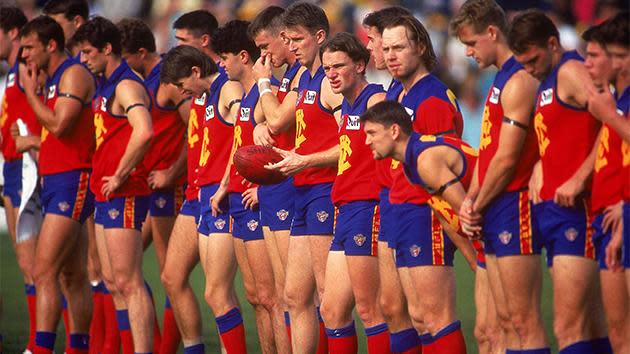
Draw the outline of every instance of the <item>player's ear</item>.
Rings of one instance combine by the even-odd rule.
[[[559,43],[558,38],[554,37],[556,36],[550,36],[548,40],[548,48],[553,51],[554,51],[559,48]]]
[[[246,64],[249,61],[250,57],[248,52],[244,50],[241,50],[238,55],[240,60],[242,64]]]
[[[110,55],[112,52],[112,47],[111,43],[107,42],[104,47],[103,49],[103,53],[106,55]]]
[[[203,34],[201,37],[202,46],[205,47],[209,48],[210,46],[210,42],[211,40],[209,35],[207,34]]]
[[[498,36],[498,28],[492,25],[489,25],[486,30],[486,32],[490,37],[495,42]]]
[[[194,77],[198,79],[201,78],[201,69],[197,66],[192,66],[191,69],[191,73]]]
[[[326,39],[327,35],[325,30],[321,29],[317,31],[315,35],[317,43],[320,45],[323,44]]]
[[[13,28],[8,31],[8,35],[9,37],[12,41],[20,39],[19,38],[19,32],[18,28]]]

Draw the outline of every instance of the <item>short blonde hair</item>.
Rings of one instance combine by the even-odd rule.
[[[503,34],[507,32],[508,26],[505,13],[501,7],[493,0],[467,0],[461,7],[451,21],[449,26],[451,34],[456,35],[463,26],[467,25],[471,25],[476,33],[479,33],[485,30],[488,26],[492,25],[496,26]]]

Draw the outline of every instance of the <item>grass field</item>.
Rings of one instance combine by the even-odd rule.
[[[21,353],[25,346],[28,339],[28,322],[24,290],[22,281],[8,235],[1,232],[0,237],[0,291],[3,301],[2,313],[0,319],[0,332],[4,338],[4,353],[10,354]],[[469,353],[476,353],[477,349],[473,334],[475,311],[473,304],[474,286],[474,276],[462,259],[458,255],[456,259],[457,279],[457,307],[462,324]],[[203,292],[204,280],[200,265],[194,271],[191,277],[192,284],[201,303],[204,331],[204,339],[207,353],[219,353],[218,339],[213,318],[210,310],[201,297]],[[249,353],[259,353],[253,310],[244,299],[244,294],[240,278],[237,278],[237,286],[241,301],[247,336]],[[152,247],[145,253],[144,269],[146,278],[152,287],[155,298],[157,304],[164,304],[164,292],[159,283],[159,276],[155,257]],[[545,274],[543,294],[543,311],[548,333],[551,327],[551,292],[549,278]],[[64,340],[63,333],[63,326],[59,325],[56,353],[63,353]],[[365,340],[362,329],[358,328],[360,348],[359,353],[366,353]],[[158,305],[157,314],[161,322],[162,306]]]

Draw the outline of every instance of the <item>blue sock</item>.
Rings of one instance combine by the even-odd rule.
[[[172,308],[170,300],[168,296],[166,296],[165,299],[165,309],[170,309]]]
[[[198,343],[200,344],[197,344],[187,347],[184,348],[184,354],[204,354],[205,352],[204,344],[202,343]]]
[[[340,328],[335,329],[325,328],[327,337],[334,338],[339,338],[356,336],[356,333],[354,321],[352,321],[348,326]]]
[[[460,329],[461,327],[461,322],[458,320],[454,322],[441,329],[440,331],[433,336],[432,337],[434,341]]]
[[[321,315],[320,311],[320,307],[318,306],[316,306],[316,312],[318,320],[321,323],[325,322],[324,321]]]
[[[366,336],[373,336],[387,331],[388,327],[386,323],[381,323],[381,324],[370,327],[365,327],[365,332]]]
[[[219,333],[225,333],[238,326],[243,322],[242,316],[239,308],[235,307],[223,315],[215,318],[216,323],[219,331]]]
[[[62,308],[65,310],[67,310],[68,302],[67,304],[67,299],[62,294]]]
[[[603,354],[613,354],[613,350],[610,342],[608,337],[604,337],[602,338],[594,339],[590,341],[590,343],[592,347],[593,352]]]
[[[70,334],[70,348],[77,349],[89,349],[89,335],[87,334]]]
[[[128,310],[116,310],[117,323],[118,323],[119,330],[130,330],[130,326],[128,314]]]
[[[285,324],[286,326],[290,326],[291,322],[290,321],[290,317],[289,312],[285,311],[284,314]]]
[[[403,352],[420,345],[420,339],[415,329],[414,328],[410,328],[394,333],[390,333],[390,348],[393,353]]]
[[[36,289],[35,285],[30,284],[26,284],[24,285],[25,289],[25,294],[30,296],[32,295],[36,295]]]
[[[56,337],[56,333],[52,332],[36,332],[35,341],[36,346],[37,346],[51,350],[53,350],[55,345]]]
[[[550,348],[541,348],[537,349],[530,349],[518,350],[508,349],[506,350],[506,354],[551,354]]]
[[[590,354],[592,353],[592,349],[591,342],[589,341],[581,341],[572,344],[559,351],[559,354]]]
[[[105,284],[103,282],[102,289],[103,294],[107,295],[111,294],[110,293]]]
[[[425,346],[432,344],[435,340],[433,336],[429,333],[424,333],[418,337],[422,345]]]

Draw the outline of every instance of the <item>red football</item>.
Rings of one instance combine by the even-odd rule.
[[[263,167],[270,163],[277,163],[283,159],[280,154],[269,147],[254,145],[250,145],[239,148],[235,153],[233,160],[235,167],[239,174],[249,181],[261,185],[277,184],[287,177],[279,171],[269,170]]]

